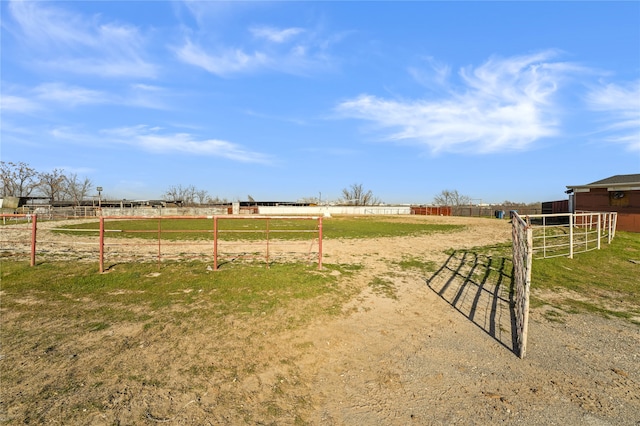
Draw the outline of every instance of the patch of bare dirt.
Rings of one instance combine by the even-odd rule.
[[[627,321],[559,312],[549,315],[545,307],[531,310],[527,356],[520,360],[514,353],[508,285],[509,265],[500,259],[474,257],[471,247],[510,241],[510,226],[507,221],[467,218],[422,217],[406,219],[467,225],[466,231],[406,238],[382,238],[375,240],[333,240],[324,242],[325,263],[360,264],[364,268],[339,282],[360,289],[338,317],[291,330],[281,325],[294,311],[272,316],[241,316],[225,318],[221,323],[201,322],[166,323],[159,317],[152,327],[135,324],[89,329],[75,324],[45,323],[40,318],[22,319],[19,325],[11,323],[19,316],[2,308],[0,423],[9,424],[216,424],[422,425],[435,424],[545,424],[640,425],[640,327]],[[395,262],[409,256],[437,263],[436,272],[401,269]],[[393,297],[374,291],[370,284],[375,277],[383,277],[394,289]],[[13,330],[43,330],[36,339],[19,334],[6,336],[7,324]],[[76,339],[59,341],[56,335],[76,331]],[[35,302],[30,297],[17,297],[25,306]],[[192,309],[212,309],[203,301]]]

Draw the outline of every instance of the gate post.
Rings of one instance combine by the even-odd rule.
[[[569,217],[569,241],[570,239],[569,246],[569,258],[573,260],[573,234],[574,220],[575,214],[570,214]]]
[[[213,267],[214,271],[218,270],[217,259],[217,255],[218,233],[218,217],[217,215],[213,217],[214,225],[214,231],[213,229],[214,242],[213,251],[214,265]]]
[[[323,231],[322,216],[318,216],[318,243],[319,247],[318,264],[318,269],[321,270],[322,268],[322,249]]]
[[[36,239],[37,227],[37,214],[34,214],[31,216],[32,220],[31,245],[31,249],[30,264],[31,267],[35,266],[36,248],[36,244],[37,238]]]
[[[100,222],[99,229],[99,271],[100,273],[104,273],[104,217],[100,215],[99,224]]]

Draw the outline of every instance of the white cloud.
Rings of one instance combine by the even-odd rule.
[[[333,68],[333,59],[328,53],[329,47],[335,42],[340,41],[338,37],[327,38],[306,29],[296,27],[281,29],[268,26],[255,26],[248,29],[253,37],[243,41],[237,42],[232,46],[219,41],[213,43],[202,41],[208,39],[208,30],[202,30],[199,37],[189,33],[182,44],[174,49],[178,59],[188,64],[199,67],[213,74],[225,77],[235,74],[269,71],[298,75],[321,72]]]
[[[424,59],[427,63],[428,67],[416,68],[418,67],[410,67],[408,70],[411,76],[420,84],[429,88],[439,90],[446,86],[451,73],[451,68],[449,65],[436,60],[432,57],[428,57]]]
[[[7,112],[28,113],[33,112],[39,109],[39,105],[31,100],[25,97],[3,94],[0,97],[0,108],[3,112]]]
[[[249,163],[260,163],[267,164],[271,162],[271,158],[264,154],[247,150],[240,145],[226,141],[214,139],[200,139],[189,133],[165,133],[160,127],[138,126],[104,130],[103,135],[109,139],[125,144],[134,145],[146,151],[157,153],[184,153],[198,155],[212,156],[225,158],[235,161]]]
[[[640,80],[636,81],[628,84],[606,84],[599,87],[592,88],[587,95],[586,100],[590,109],[603,113],[604,119],[610,123],[602,128],[601,132],[605,134],[605,140],[626,145],[630,151],[640,151]]]
[[[185,63],[199,67],[211,73],[222,77],[226,77],[235,74],[260,72],[265,70],[298,75],[325,70],[331,67],[331,59],[320,51],[311,52],[308,45],[298,44],[284,50],[279,49],[273,50],[256,50],[249,52],[241,48],[214,48],[206,50],[188,39],[182,46],[176,49],[176,56]]]
[[[48,82],[29,89],[14,87],[4,90],[1,99],[2,111],[26,114],[36,111],[46,111],[52,108],[56,110],[61,107],[72,108],[81,105],[98,105],[103,104],[118,105],[154,109],[168,109],[164,98],[166,94],[163,88],[144,84],[128,84],[122,94],[90,89],[84,87],[58,82]],[[6,94],[9,90],[13,92],[19,91],[20,95]]]
[[[271,27],[266,26],[254,27],[249,30],[255,37],[259,38],[263,38],[275,43],[281,43],[285,42],[299,34],[303,33],[305,29],[299,28],[293,28],[279,29]]]
[[[558,131],[558,123],[554,116],[555,107],[553,98],[566,74],[577,68],[567,64],[549,61],[556,53],[548,51],[537,54],[507,58],[492,58],[477,68],[467,67],[460,71],[462,86],[451,89],[444,79],[449,73],[447,66],[434,62],[433,80],[445,90],[445,95],[414,100],[391,100],[365,95],[340,103],[336,110],[345,117],[357,118],[374,122],[377,126],[396,130],[385,137],[390,140],[402,140],[426,146],[433,152],[443,151],[484,153],[524,149],[540,138],[556,135]],[[422,79],[429,74],[421,74]]]
[[[71,106],[83,104],[90,104],[103,103],[109,101],[107,94],[103,92],[65,84],[61,83],[44,83],[33,89],[38,99],[56,102]]]
[[[107,23],[100,23],[98,17],[89,17],[73,13],[61,8],[52,7],[50,3],[27,1],[12,1],[9,6],[12,17],[19,26],[21,33],[17,38],[30,47],[29,55],[35,56],[29,60],[34,64],[81,74],[99,75],[106,77],[153,77],[157,74],[156,66],[144,60],[144,41],[137,27]]]
[[[251,54],[247,54],[238,49],[229,49],[217,55],[207,53],[200,47],[188,40],[183,46],[176,51],[178,58],[189,64],[200,67],[211,73],[222,76],[242,72],[252,71],[258,68],[268,65],[270,61],[265,54],[258,52]]]

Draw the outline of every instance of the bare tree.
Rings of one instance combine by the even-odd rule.
[[[220,198],[217,196],[213,197],[209,197],[207,201],[208,203],[213,204],[227,204],[230,202],[225,198]]]
[[[471,200],[468,196],[460,195],[457,190],[443,190],[440,194],[435,196],[433,200],[434,204],[444,206],[458,206],[470,204]]]
[[[200,205],[205,204],[211,199],[207,190],[196,190],[195,193],[195,198]]]
[[[365,190],[362,184],[353,184],[348,188],[344,188],[342,191],[342,196],[340,200],[341,203],[361,206],[366,205],[374,205],[383,203],[378,198],[374,196],[371,190]]]
[[[298,200],[298,202],[302,203],[311,204],[320,204],[320,198],[318,197],[303,197]]]
[[[191,205],[195,204],[195,202],[198,190],[192,185],[187,186],[183,186],[180,184],[176,186],[171,186],[165,191],[164,196],[168,201],[181,201],[183,205]]]
[[[39,177],[38,172],[27,164],[23,162],[16,163],[0,161],[1,182],[2,186],[0,189],[3,197],[13,196],[14,197],[29,197],[39,184]]]
[[[47,173],[40,173],[39,178],[39,191],[49,198],[51,202],[61,200],[65,189],[65,184],[67,179],[62,169],[55,169]]]
[[[89,193],[93,188],[93,184],[90,179],[86,177],[82,180],[78,178],[77,174],[73,173],[65,177],[65,182],[66,186],[64,192],[68,198],[72,200],[76,206],[79,206],[81,201],[84,200]]]

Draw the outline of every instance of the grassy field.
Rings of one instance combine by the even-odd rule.
[[[533,295],[532,302],[534,307],[549,303],[555,304],[568,312],[593,312],[608,316],[616,316],[630,319],[640,324],[640,233],[617,232],[611,244],[603,244],[601,249],[575,255],[573,259],[562,257],[534,260],[533,266],[532,287]],[[545,295],[544,299],[538,295]]]
[[[439,232],[452,232],[464,229],[463,225],[411,223],[394,217],[374,218],[335,217],[323,221],[323,237],[328,238],[368,238],[415,235]],[[159,228],[162,232],[162,238],[172,240],[211,239],[213,231],[213,219],[161,219],[119,220],[105,221],[105,230],[109,230],[109,237],[131,237],[157,239]],[[219,218],[218,227],[221,237],[226,240],[248,240],[263,239],[267,229],[279,239],[309,239],[309,232],[317,232],[317,220],[287,219],[229,219]],[[82,230],[85,235],[87,230],[92,230],[89,235],[98,235],[99,222],[81,224],[65,226],[57,232],[72,233],[76,230]]]
[[[164,265],[160,273],[154,264],[122,264],[109,274],[96,274],[94,265],[76,262],[61,262],[39,265],[34,269],[22,262],[2,261],[2,291],[11,297],[4,297],[3,308],[18,312],[26,318],[53,317],[57,320],[71,320],[82,318],[89,330],[108,328],[110,324],[125,321],[143,322],[147,328],[157,322],[156,315],[137,314],[142,306],[146,312],[170,312],[177,308],[175,314],[179,319],[181,309],[189,309],[190,314],[211,316],[211,320],[231,315],[269,314],[292,303],[325,298],[330,301],[328,308],[314,303],[304,315],[310,317],[331,313],[347,295],[335,285],[336,277],[330,272],[338,270],[342,276],[359,267],[340,267],[328,265],[321,274],[313,267],[297,264],[275,264],[268,268],[240,264],[232,269],[210,272],[203,263],[183,262]],[[34,305],[22,303],[26,297],[40,301]],[[196,302],[209,306],[207,310],[197,309]],[[44,307],[54,303],[57,307],[54,311]],[[88,299],[99,306],[87,304]],[[298,317],[294,322],[304,320]]]
[[[192,263],[176,263],[164,265],[162,285],[158,285],[153,273],[157,268],[153,265],[138,264],[120,265],[115,273],[97,276],[93,265],[70,263],[41,264],[36,268],[29,268],[22,262],[2,261],[2,287],[5,292],[25,293],[36,292],[42,297],[63,299],[81,298],[95,291],[98,299],[102,293],[126,288],[126,296],[113,299],[119,303],[144,303],[155,306],[171,303],[173,299],[181,299],[175,303],[189,304],[191,291],[202,292],[216,285],[216,295],[227,310],[235,307],[242,312],[252,308],[251,298],[239,298],[246,282],[250,282],[250,294],[259,295],[263,293],[273,295],[262,299],[263,306],[286,305],[288,299],[300,297],[311,299],[319,295],[317,286],[322,280],[332,281],[332,276],[309,274],[306,265],[279,265],[273,270],[244,265],[231,271],[219,271],[213,276],[204,267],[194,268]],[[602,249],[578,254],[572,260],[565,257],[534,260],[532,282],[532,306],[552,305],[565,311],[593,312],[627,318],[637,322],[640,315],[640,234],[619,232],[611,244],[603,244]],[[369,238],[455,232],[465,228],[460,225],[440,225],[402,222],[389,218],[351,218],[325,220],[324,229],[325,238]],[[164,220],[162,226],[177,232],[168,233],[169,238],[201,238],[201,233],[193,232],[211,224],[211,220]],[[221,227],[229,231],[233,229],[264,231],[265,220],[221,221]],[[120,229],[136,230],[157,228],[158,220],[112,221],[110,226]],[[506,245],[478,247],[472,251],[486,255],[510,258],[511,245]],[[270,229],[303,229],[316,221],[271,220]],[[420,264],[420,259],[410,258],[398,263],[400,268],[410,268]],[[76,229],[95,229],[96,223],[69,226],[69,233]],[[254,239],[260,233],[242,232],[235,234],[237,238]],[[292,232],[283,235],[287,238],[310,238],[304,234]],[[157,238],[157,233],[133,234],[115,233],[114,235],[146,235],[150,238]],[[173,298],[165,298],[166,293],[181,294]],[[296,283],[295,290],[287,289],[290,283]],[[328,270],[337,266],[325,265]]]
[[[388,262],[389,270],[369,275],[361,264],[324,264],[323,270],[301,263],[273,263],[269,266],[245,262],[214,272],[203,262],[164,262],[161,269],[152,263],[120,263],[104,274],[96,274],[96,263],[67,261],[42,262],[32,269],[27,262],[2,259],[0,266],[3,322],[1,332],[3,355],[2,383],[11,384],[11,391],[2,393],[3,401],[14,410],[15,424],[54,422],[72,424],[91,424],[86,412],[112,416],[98,419],[95,424],[153,424],[170,421],[190,407],[219,407],[221,417],[233,413],[235,423],[271,424],[282,418],[283,409],[294,414],[288,424],[303,424],[312,408],[301,367],[310,346],[308,337],[289,344],[288,336],[304,332],[305,326],[342,316],[367,285],[370,291],[396,303],[400,298],[399,274],[416,281],[431,276],[441,265],[409,253]],[[587,312],[640,324],[640,234],[618,232],[611,245],[603,244],[602,250],[576,255],[575,259],[557,258],[534,261],[532,283],[532,309],[543,311],[549,320],[559,321],[575,312]],[[383,236],[407,236],[438,232],[446,239],[448,233],[460,231],[463,227],[402,223],[390,218],[333,219],[324,223],[330,235],[346,238],[377,238]],[[509,243],[464,250],[498,260],[512,256]],[[258,396],[247,377],[258,376],[268,390]],[[209,389],[220,386],[220,394],[206,394]],[[241,406],[254,398],[252,408]],[[139,409],[131,417],[127,417],[130,409]],[[357,281],[366,275],[368,284]],[[281,346],[293,344],[286,352]]]

